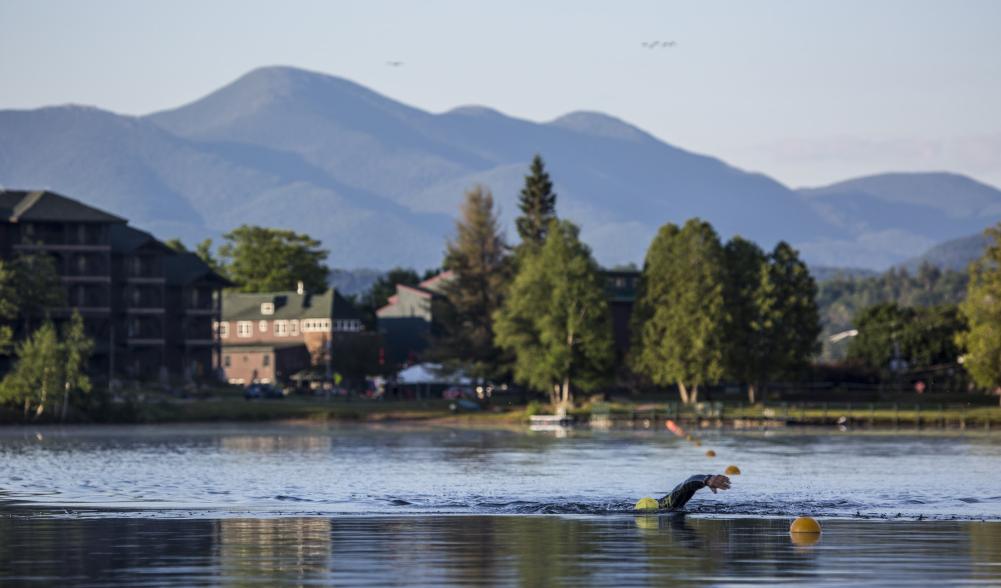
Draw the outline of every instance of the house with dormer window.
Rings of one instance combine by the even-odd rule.
[[[266,383],[285,383],[296,373],[314,366],[321,366],[328,362],[334,340],[348,338],[363,332],[362,316],[352,304],[333,288],[321,293],[309,293],[301,287],[294,291],[266,293],[226,292],[223,297],[222,317],[217,326],[222,343],[223,369],[229,382],[235,384]]]

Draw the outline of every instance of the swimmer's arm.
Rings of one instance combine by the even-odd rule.
[[[730,485],[730,481],[726,476],[720,475],[695,475],[680,484],[668,495],[661,498],[658,502],[661,509],[678,509],[683,507],[694,495],[700,488],[709,487],[715,493],[720,489],[729,489]]]

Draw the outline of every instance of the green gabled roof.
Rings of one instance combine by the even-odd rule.
[[[169,285],[186,285],[198,281],[208,281],[221,287],[232,287],[234,284],[211,269],[203,260],[193,253],[186,252],[184,253],[177,253],[164,257],[163,264],[165,277]]]
[[[351,303],[338,293],[333,287],[324,292],[317,294],[306,293],[301,295],[294,291],[267,293],[245,293],[229,291],[224,292],[222,304],[222,320],[241,320],[323,318],[338,319],[361,319],[361,316]],[[262,303],[273,303],[275,312],[270,315],[262,315],[261,310]]]
[[[108,213],[75,200],[50,191],[3,191],[4,198],[0,200],[0,206],[4,211],[6,218],[11,222],[35,221],[105,223],[126,223],[125,219]]]

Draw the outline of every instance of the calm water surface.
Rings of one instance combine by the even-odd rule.
[[[374,584],[626,585],[751,583],[923,585],[947,582],[1001,585],[1001,439],[999,435],[887,435],[797,432],[703,433],[701,449],[663,432],[577,433],[565,438],[519,431],[401,427],[214,426],[0,429],[0,585],[241,585]],[[741,466],[731,491],[715,495],[701,490],[684,515],[636,516],[628,510],[638,496],[659,496],[691,473],[717,473],[730,463]],[[787,532],[790,517],[808,513],[821,519],[825,531],[815,544],[796,544]],[[714,460],[703,455],[710,447],[719,454]]]

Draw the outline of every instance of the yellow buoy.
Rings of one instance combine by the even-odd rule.
[[[716,457],[716,453],[714,450],[710,449],[711,450],[707,450],[705,454],[708,457]]]
[[[790,539],[793,544],[798,547],[805,547],[814,545],[820,541],[821,535],[820,533],[789,533]],[[636,517],[640,519],[645,517]],[[651,518],[658,518],[656,517],[648,517]]]
[[[642,498],[635,504],[634,509],[640,511],[650,511],[659,509],[659,504],[657,500],[653,498],[649,497]]]
[[[699,440],[695,440],[694,443],[695,446],[697,447],[701,447],[701,441]]]
[[[691,441],[693,440],[693,436],[691,434],[687,434],[685,437],[685,438],[687,441]]]
[[[741,470],[735,465],[730,465],[723,471],[727,475],[741,475]]]
[[[811,517],[805,516],[794,519],[790,526],[790,533],[797,534],[801,533],[806,534],[817,534],[821,533],[821,527],[819,523]]]

